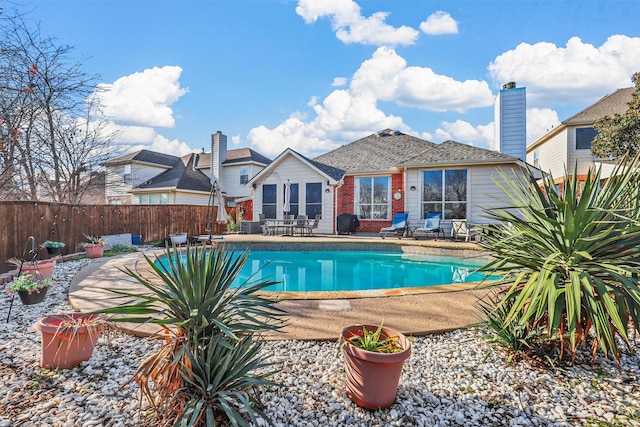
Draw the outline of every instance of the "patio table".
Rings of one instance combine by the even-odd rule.
[[[282,235],[287,236],[295,236],[295,230],[300,227],[297,219],[267,219],[265,224],[267,231],[269,235],[273,235],[277,233],[279,229],[282,229]],[[305,220],[305,224],[309,224],[309,219]]]

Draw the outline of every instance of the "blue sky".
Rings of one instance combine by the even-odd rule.
[[[229,148],[250,147],[272,158],[288,147],[311,157],[388,127],[435,142],[450,139],[485,148],[493,148],[494,98],[503,84],[512,81],[527,88],[528,144],[544,134],[550,128],[618,88],[631,86],[631,75],[640,70],[640,1],[553,0],[469,1],[235,0],[165,1],[153,0],[17,0],[11,3],[0,1],[0,5],[28,12],[28,19],[40,22],[42,32],[74,47],[74,56],[83,61],[86,73],[100,75],[106,119],[119,131],[118,140],[134,149],[145,148],[179,155],[209,147],[211,134],[219,130],[229,137]]]

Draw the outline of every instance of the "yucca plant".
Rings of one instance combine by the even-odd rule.
[[[167,263],[164,267],[145,255],[154,277],[148,280],[128,268],[125,272],[143,286],[144,291],[138,293],[113,291],[128,300],[124,303],[101,312],[121,316],[112,318],[114,322],[154,323],[163,327],[165,344],[143,361],[132,379],[140,386],[143,397],[155,405],[157,421],[163,425],[209,425],[210,420],[227,416],[233,425],[246,425],[239,411],[229,409],[244,407],[249,417],[254,418],[252,411],[262,414],[259,400],[251,397],[255,386],[272,384],[265,379],[272,373],[264,371],[267,366],[257,353],[260,343],[255,337],[256,333],[278,330],[282,325],[283,312],[276,307],[275,302],[259,295],[259,291],[276,282],[250,278],[238,287],[231,286],[249,257],[247,251],[237,254],[224,248],[195,247],[187,245],[185,249],[166,247],[165,254]]]
[[[531,330],[542,329],[549,338],[557,338],[561,356],[566,348],[574,359],[579,344],[586,343],[591,332],[594,339],[591,349],[594,358],[598,349],[619,359],[620,353],[617,337],[629,344],[629,326],[638,330],[640,326],[640,290],[638,282],[640,262],[639,158],[625,158],[613,169],[610,179],[601,180],[601,169],[588,172],[582,188],[576,171],[562,182],[562,191],[556,186],[552,176],[545,176],[539,183],[531,172],[522,180],[511,180],[502,172],[502,189],[508,197],[508,208],[487,210],[486,215],[496,223],[509,224],[502,226],[486,226],[490,231],[483,246],[495,259],[483,267],[483,271],[503,277],[496,285],[509,285],[503,299],[513,299],[503,326],[516,325]]]

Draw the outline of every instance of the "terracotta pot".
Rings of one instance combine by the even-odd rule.
[[[345,363],[347,396],[357,405],[368,409],[376,410],[390,407],[395,401],[398,385],[404,362],[411,355],[411,345],[406,336],[390,328],[382,327],[382,334],[388,336],[398,336],[400,344],[404,350],[396,353],[381,353],[364,350],[348,343],[342,347]],[[375,331],[379,325],[352,325],[342,330],[341,337],[341,343],[364,327],[371,331]]]
[[[103,256],[104,246],[105,245],[99,244],[86,244],[85,243],[84,248],[87,254],[88,258],[99,258]]]
[[[44,287],[36,291],[30,293],[24,290],[19,290],[17,293],[23,305],[32,305],[40,303],[45,299],[47,293],[48,287]]]
[[[93,314],[73,313],[46,316],[39,320],[37,326],[42,338],[40,367],[50,369],[67,369],[77,366],[82,362],[90,359],[96,342],[103,328],[101,324],[95,322],[97,315]],[[64,323],[70,320],[75,326],[65,326]]]
[[[22,265],[21,270],[21,274],[35,274],[38,280],[41,280],[50,277],[56,264],[56,259],[49,259],[47,260],[41,260],[34,262],[26,262]]]

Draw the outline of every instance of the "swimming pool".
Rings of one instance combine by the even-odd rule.
[[[280,282],[264,289],[266,291],[293,295],[303,293],[309,298],[308,293],[320,293],[318,297],[339,294],[344,297],[354,292],[358,297],[367,292],[381,292],[385,294],[395,294],[404,289],[422,289],[447,285],[468,285],[481,281],[485,275],[474,271],[486,263],[478,259],[464,259],[448,256],[373,250],[250,250],[247,262],[235,282],[236,286],[250,278],[254,280],[263,279]]]

